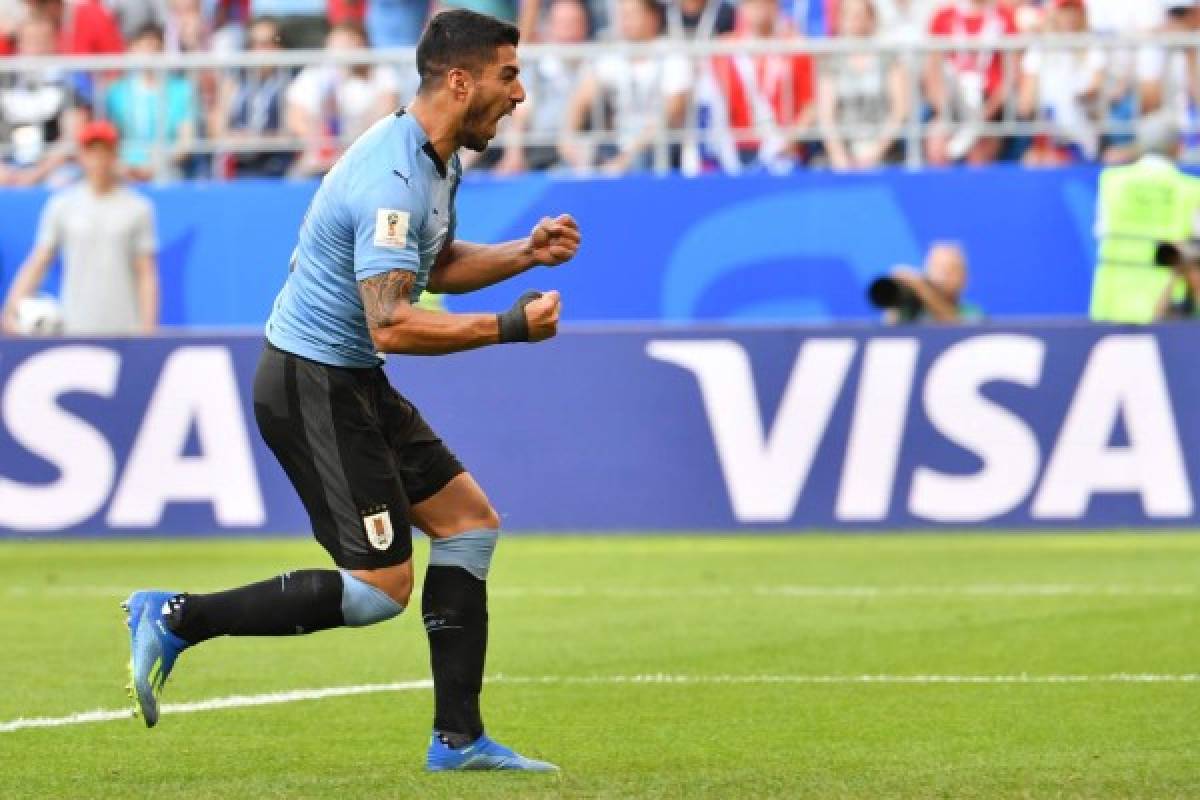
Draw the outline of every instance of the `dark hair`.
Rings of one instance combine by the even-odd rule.
[[[416,54],[417,69],[421,79],[420,91],[426,91],[452,68],[462,68],[476,74],[487,64],[495,60],[496,49],[506,44],[516,47],[519,42],[519,30],[513,25],[493,17],[463,9],[456,9],[439,13],[433,17],[418,43]]]
[[[164,30],[162,26],[154,22],[150,22],[138,28],[134,34],[129,40],[131,42],[150,36],[154,37],[158,42],[163,43],[165,40]]]

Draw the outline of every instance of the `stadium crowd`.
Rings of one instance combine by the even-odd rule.
[[[914,157],[932,165],[1013,161],[1044,165],[1126,159],[1131,126],[1141,114],[1168,108],[1184,132],[1196,127],[1200,88],[1197,51],[1154,42],[1121,48],[1101,46],[1106,39],[1156,32],[1200,33],[1200,0],[669,0],[358,0],[0,0],[0,185],[63,184],[77,175],[75,133],[91,118],[107,119],[119,132],[121,161],[128,178],[312,176],[325,172],[345,145],[380,116],[411,98],[416,89],[410,63],[344,67],[317,62],[301,68],[265,67],[164,71],[90,72],[72,69],[68,58],[47,70],[3,71],[3,56],[270,52],[288,48],[340,50],[411,48],[431,12],[458,4],[518,23],[525,41],[567,46],[591,41],[790,40],[797,46],[790,53],[716,53],[698,61],[681,54],[575,58],[568,47],[530,60],[523,75],[530,97],[509,122],[499,145],[474,165],[506,174],[539,169],[597,170],[614,174],[666,164],[690,172],[713,170],[865,169]],[[1005,37],[1091,33],[1094,45],[988,50]],[[901,47],[936,41],[938,37],[979,40],[979,49],[908,57]],[[827,39],[862,41],[863,49],[816,55],[806,43]],[[919,140],[908,136],[914,120],[922,124]],[[920,153],[905,153],[913,141],[920,141]]]

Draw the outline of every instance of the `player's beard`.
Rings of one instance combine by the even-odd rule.
[[[493,104],[472,102],[464,114],[462,129],[462,146],[477,152],[483,152],[488,146],[492,137],[487,133],[494,120],[497,124],[501,115],[500,110]]]

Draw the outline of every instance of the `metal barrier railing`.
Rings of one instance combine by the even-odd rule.
[[[516,132],[509,122],[492,145],[572,149],[594,152],[618,150],[632,137],[625,116],[637,115],[646,145],[642,166],[661,172],[676,168],[694,172],[707,163],[737,172],[741,153],[772,146],[782,167],[825,149],[833,134],[848,142],[868,141],[889,124],[904,164],[913,169],[924,165],[932,144],[953,128],[961,140],[1050,138],[1068,144],[1084,130],[1091,141],[1118,142],[1133,135],[1138,117],[1151,105],[1169,102],[1183,137],[1200,143],[1200,71],[1196,54],[1200,41],[1193,35],[1145,35],[1129,37],[1038,35],[990,40],[932,38],[911,44],[871,39],[661,39],[651,43],[598,42],[569,46],[534,44],[521,47],[524,77],[536,103],[565,103],[560,91],[547,99],[540,75],[550,63],[577,74],[599,75],[603,90],[595,93],[585,115],[591,123],[577,131],[550,124]],[[125,75],[149,74],[160,88],[171,75],[208,85],[256,68],[275,68],[292,74],[306,67],[392,69],[404,104],[416,89],[415,51],[403,50],[289,51],[54,58],[11,57],[0,59],[0,79],[13,74],[26,81],[54,79],[87,84],[92,115],[106,116],[105,94]],[[137,143],[150,152],[150,172],[161,181],[176,175],[171,156],[222,158],[241,153],[303,153],[316,145],[337,152],[358,132],[324,129],[300,138],[284,126],[268,135],[216,136],[202,123],[187,142],[175,141],[169,128],[169,93],[156,91],[153,135]],[[816,84],[827,78],[834,86],[854,60],[887,64],[889,89],[906,99],[902,113],[887,107],[885,121],[843,120],[817,111],[819,87],[796,87],[806,72],[788,59],[799,56],[810,58],[808,73]],[[1038,79],[1058,79],[1041,88],[1075,116],[1068,124],[1050,103],[1031,102],[1021,86],[1031,53],[1052,64]],[[741,84],[744,124],[713,122],[724,95],[717,71]],[[669,66],[686,73],[682,119],[667,119],[661,73]],[[1065,85],[1072,76],[1071,59],[1083,67],[1100,65],[1096,85],[1073,99]],[[1147,83],[1138,78],[1139,59],[1163,66],[1154,99],[1143,96]],[[775,83],[768,91],[755,84],[764,59],[774,60]],[[0,145],[0,154],[10,159],[19,155],[20,143],[12,131]],[[194,110],[201,121],[226,111],[210,106]],[[1000,85],[990,95],[981,88],[989,80]],[[947,62],[968,66],[947,70]],[[945,96],[931,96],[939,85]]]

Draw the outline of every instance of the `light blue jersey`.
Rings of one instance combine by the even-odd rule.
[[[462,174],[457,154],[444,165],[415,118],[400,111],[376,123],[349,148],[323,180],[302,223],[289,274],[266,325],[267,338],[276,348],[322,363],[345,367],[372,367],[381,363],[370,337],[357,282],[394,269],[410,270],[417,275],[410,300],[415,303],[427,284],[431,268],[443,247],[453,241],[455,224],[454,196]]]

